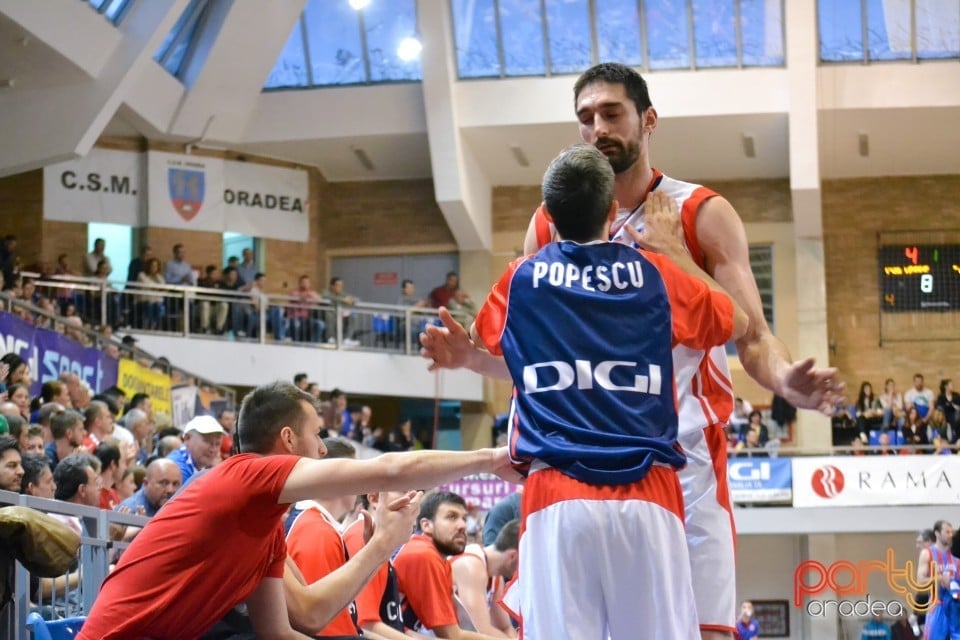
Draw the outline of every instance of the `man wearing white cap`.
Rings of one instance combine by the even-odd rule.
[[[177,464],[181,472],[184,485],[191,476],[201,470],[214,466],[219,460],[221,440],[225,433],[216,419],[211,416],[197,416],[188,422],[184,429],[183,444],[180,448],[170,453],[168,458]]]

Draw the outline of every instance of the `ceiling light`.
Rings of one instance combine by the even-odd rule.
[[[400,42],[397,50],[397,54],[400,59],[408,62],[418,58],[422,50],[422,45],[419,39],[415,37],[407,37]]]
[[[522,167],[527,167],[530,165],[529,160],[526,155],[522,148],[518,146],[509,146],[510,150],[514,157],[517,163]]]
[[[362,10],[369,5],[371,0],[349,0],[349,4],[351,8],[358,11]]]
[[[369,171],[373,171],[375,169],[374,165],[372,161],[366,152],[362,148],[356,147],[351,147],[352,151],[362,166]]]

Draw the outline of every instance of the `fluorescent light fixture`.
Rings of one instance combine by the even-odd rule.
[[[371,0],[349,0],[349,4],[351,8],[358,11],[362,10],[370,4]]]
[[[517,163],[522,167],[530,167],[530,162],[522,148],[514,145],[509,147],[510,150]]]
[[[369,171],[373,171],[375,167],[372,161],[366,152],[362,148],[356,147],[351,147],[351,149],[357,159],[363,167]]]
[[[400,59],[407,62],[417,59],[422,51],[422,45],[419,39],[415,37],[406,37],[398,44],[397,54]]]
[[[742,135],[743,150],[747,158],[756,158],[756,153],[754,136],[751,134],[746,134],[746,133]]]

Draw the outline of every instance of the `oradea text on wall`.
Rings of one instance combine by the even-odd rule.
[[[307,171],[200,156],[154,152],[147,153],[94,149],[85,157],[44,168],[44,215],[46,219],[82,222],[106,222],[136,226],[152,226],[218,232],[228,231],[260,237],[306,242],[309,232],[309,184]]]

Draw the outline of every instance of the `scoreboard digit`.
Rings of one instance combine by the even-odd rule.
[[[879,272],[881,295],[881,309],[886,312],[898,312],[921,311],[940,312],[960,310],[960,245],[911,245],[886,245],[879,248]]]

